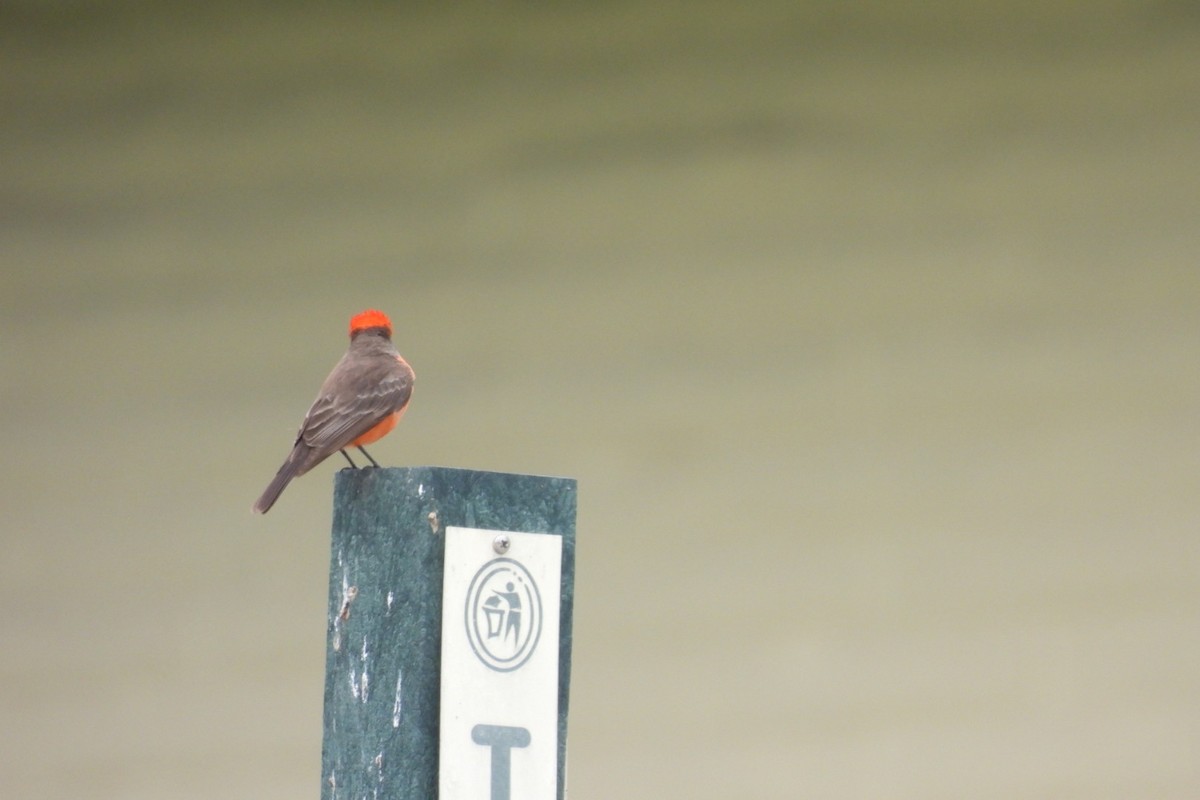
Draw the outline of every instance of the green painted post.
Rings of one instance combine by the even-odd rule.
[[[445,527],[452,526],[557,534],[563,537],[559,703],[558,798],[563,798],[573,602],[576,482],[570,479],[433,467],[344,469],[336,474],[332,533],[322,767],[322,800],[369,797],[385,800],[430,800],[437,797],[442,585]]]

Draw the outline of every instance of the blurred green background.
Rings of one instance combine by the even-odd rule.
[[[343,351],[349,315],[371,306],[393,315],[397,345],[419,374],[412,408],[399,430],[372,450],[380,461],[565,475],[580,479],[576,638],[569,773],[571,798],[1192,798],[1200,796],[1200,371],[1200,17],[1193,2],[1020,2],[1010,3],[659,2],[410,4],[6,3],[0,14],[0,425],[4,470],[0,491],[0,796],[52,798],[289,798],[318,797],[332,460],[293,484],[266,518],[249,513],[328,370]]]

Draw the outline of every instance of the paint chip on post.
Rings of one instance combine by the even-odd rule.
[[[402,706],[402,687],[403,677],[402,670],[398,669],[394,704],[393,703],[392,727],[396,728],[400,727]]]
[[[562,539],[556,535],[446,527],[443,593],[439,797],[443,800],[510,800],[553,800],[557,797],[559,661],[559,617]],[[501,550],[496,547],[497,537],[506,537],[507,547]]]

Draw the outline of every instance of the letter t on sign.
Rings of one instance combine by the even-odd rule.
[[[472,738],[475,743],[491,747],[491,800],[510,800],[511,778],[511,747],[523,748],[528,746],[531,740],[529,732],[526,728],[479,724],[472,729]]]

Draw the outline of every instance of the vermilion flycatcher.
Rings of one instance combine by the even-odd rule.
[[[351,318],[350,325],[350,344],[347,351],[326,379],[316,399],[303,420],[292,451],[253,508],[256,513],[267,513],[292,478],[304,474],[335,452],[341,452],[353,469],[358,467],[346,452],[346,448],[355,447],[377,468],[377,463],[363,447],[380,439],[394,428],[407,408],[413,388],[414,372],[391,342],[392,329],[390,319],[378,310],[367,310]]]

